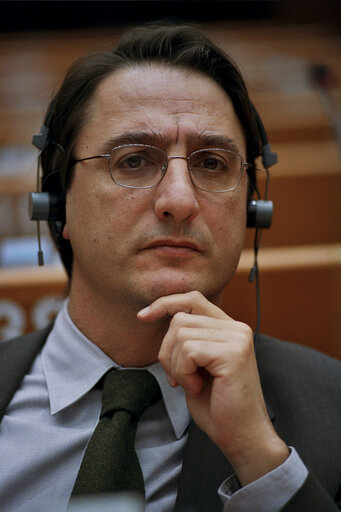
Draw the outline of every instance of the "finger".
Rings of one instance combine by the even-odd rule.
[[[254,348],[252,330],[245,324],[235,322],[232,329],[205,329],[182,327],[175,327],[171,325],[162,343],[158,357],[163,367],[168,374],[172,376],[178,381],[178,377],[176,368],[180,368],[182,363],[181,358],[186,357],[191,358],[191,364],[195,363],[198,368],[203,367],[213,376],[218,376],[223,366],[227,369],[232,361],[241,361],[245,359],[249,359],[254,353]],[[184,373],[193,373],[196,369],[190,365]],[[214,359],[218,357],[223,357],[223,359]],[[233,322],[223,322],[224,324]],[[176,318],[175,316],[172,323]]]
[[[171,321],[168,333],[173,341],[173,344],[180,344],[190,339],[195,339],[203,341],[207,343],[216,342],[225,343],[229,341],[238,341],[239,337],[243,334],[232,322],[217,320],[212,320],[213,323],[201,321],[201,317],[195,316],[193,322],[184,320],[184,315],[191,317],[190,315],[179,313]],[[165,342],[164,346],[169,345]],[[168,335],[166,341],[168,341]]]
[[[190,340],[196,340],[204,343],[206,350],[212,351],[212,343],[216,343],[225,344],[229,342],[241,343],[245,335],[243,327],[245,325],[234,321],[228,318],[227,320],[214,319],[207,317],[196,315],[192,315],[185,313],[177,313],[172,319],[159,351],[159,358],[167,375],[170,385],[173,386],[177,385],[178,381],[172,378],[172,362],[175,358],[181,349],[182,345]]]
[[[179,384],[177,380],[171,375],[167,372],[166,373],[165,367],[164,369],[166,376],[168,382],[171,387],[177,387]]]
[[[146,308],[138,312],[137,316],[141,320],[148,322],[152,322],[167,316],[172,317],[179,312],[184,312],[190,314],[195,314],[224,319],[228,316],[219,308],[210,302],[198,291],[194,291],[183,294],[175,294],[159,298]]]
[[[180,385],[184,388],[184,390],[192,396],[195,397],[201,392],[203,385],[203,380],[201,376],[196,372],[190,375],[186,375],[185,379],[182,379],[182,384],[174,377],[165,371],[165,372],[169,385],[174,388]]]
[[[198,315],[181,312],[177,312],[170,320],[169,325],[169,330],[179,331],[179,329],[195,329],[202,330],[203,334],[211,330],[214,338],[214,332],[224,331],[228,335],[229,333],[239,329],[239,325],[244,325],[240,322],[235,321],[226,315],[223,319],[214,318],[202,315]]]
[[[227,317],[227,320],[213,319],[209,317],[188,314],[180,312],[175,315],[171,321],[167,332],[160,347],[159,356],[164,360],[171,359],[173,351],[180,347],[185,341],[196,339],[204,342],[209,345],[214,342],[224,343],[233,342],[238,344],[243,341],[245,336],[248,338],[252,332],[248,326],[239,322],[236,322]]]
[[[160,355],[160,361],[168,375],[184,388],[186,392],[193,396],[197,396],[202,391],[203,385],[203,379],[201,373],[203,368],[213,377],[220,376],[221,370],[219,370],[223,356],[225,355],[225,350],[222,350],[221,343],[211,343],[209,351],[207,348],[207,342],[202,340],[188,340],[184,344],[176,346],[170,357],[165,359]]]
[[[198,372],[198,367],[194,359],[190,357],[186,357],[186,361],[183,359],[184,355],[182,349],[177,346],[168,357],[164,358],[160,352],[159,360],[166,373],[168,381],[171,386],[180,385],[184,388],[185,392],[190,394],[192,396],[197,396],[201,391],[203,384],[202,378]],[[189,345],[193,342],[189,340],[188,345]]]

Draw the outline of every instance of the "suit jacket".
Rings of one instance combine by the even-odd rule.
[[[341,362],[302,346],[280,341],[261,335],[256,344],[256,356],[265,400],[270,417],[277,432],[288,445],[294,446],[309,469],[309,475],[302,487],[282,510],[284,512],[327,512],[338,511],[341,506]],[[189,433],[184,455],[183,466],[179,481],[176,512],[221,512],[222,505],[216,491],[223,480],[233,473],[232,467],[214,443],[192,422],[189,428]],[[25,374],[28,372],[36,356],[42,347],[51,328],[51,325],[43,330],[0,343],[0,422],[6,409]]]

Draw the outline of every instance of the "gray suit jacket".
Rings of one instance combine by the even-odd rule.
[[[284,512],[330,512],[339,510],[338,503],[341,509],[341,362],[299,345],[283,342],[261,335],[256,343],[256,355],[264,395],[270,417],[277,432],[288,445],[294,446],[309,469],[309,475],[303,486],[282,510]],[[188,439],[185,450],[182,472],[180,477],[176,508],[176,512],[221,512],[222,506],[217,494],[217,489],[222,481],[234,472],[232,467],[214,443],[192,422],[190,426]],[[34,359],[43,345],[51,326],[43,330],[0,343],[0,422],[7,407],[25,374],[29,371]]]

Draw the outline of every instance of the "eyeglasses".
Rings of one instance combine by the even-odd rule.
[[[151,188],[157,185],[163,178],[167,170],[169,161],[173,159],[182,159],[187,161],[188,171],[193,185],[198,189],[211,192],[222,192],[233,191],[240,183],[244,170],[250,166],[239,153],[227,149],[211,148],[202,149],[192,152],[188,157],[176,156],[169,156],[161,149],[153,146],[142,144],[126,144],[113,148],[110,153],[74,160],[73,164],[83,161],[103,158],[107,159],[111,178],[117,185],[128,188]]]

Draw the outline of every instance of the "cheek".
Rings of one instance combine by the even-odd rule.
[[[95,232],[101,229],[103,219],[106,219],[110,210],[109,203],[111,198],[110,194],[99,187],[95,180],[88,184],[85,179],[80,179],[80,173],[75,175],[71,188],[67,193],[66,202],[66,223],[63,232],[64,238],[69,238],[71,242],[78,241],[86,236],[93,237]]]
[[[237,195],[232,195],[226,200],[217,202],[217,204],[211,216],[210,223],[214,230],[218,239],[223,244],[231,246],[231,243],[242,246],[243,244],[246,227],[246,198],[243,193]]]
[[[81,239],[87,238],[97,243],[107,241],[117,243],[129,234],[143,214],[150,203],[149,199],[139,191],[132,189],[126,189],[117,186],[111,181],[92,180],[91,187],[80,180],[75,179],[70,190],[67,195],[66,210],[66,223],[63,232],[63,236],[78,243]]]

